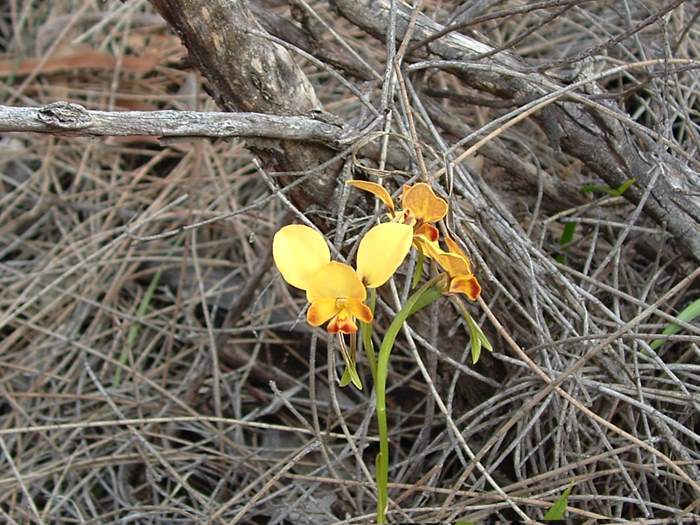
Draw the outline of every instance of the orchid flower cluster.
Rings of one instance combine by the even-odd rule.
[[[377,524],[385,524],[388,501],[389,448],[386,391],[390,355],[400,328],[410,315],[446,294],[462,294],[476,302],[482,289],[472,271],[470,261],[454,240],[446,234],[441,245],[437,223],[444,219],[449,210],[447,202],[436,195],[427,183],[419,183],[404,186],[399,210],[386,189],[381,184],[353,179],[348,185],[371,193],[383,202],[387,209],[386,217],[388,221],[374,226],[360,239],[355,269],[344,263],[331,260],[330,250],[323,236],[312,228],[302,225],[287,225],[276,233],[273,240],[273,259],[286,282],[305,291],[309,306],[306,317],[309,324],[316,327],[327,323],[327,331],[338,336],[339,345],[346,363],[346,369],[339,385],[344,386],[352,382],[359,390],[363,387],[355,366],[357,321],[359,318],[363,345],[374,381],[379,444],[376,465],[377,503]],[[387,282],[403,262],[412,246],[418,251],[418,261],[413,279],[414,289],[421,278],[425,258],[433,261],[442,272],[425,283],[409,297],[387,328],[377,356],[374,351],[371,334],[376,288]],[[481,330],[468,313],[463,311],[469,328],[473,361],[477,360],[482,345],[490,350],[491,346]],[[344,342],[344,335],[350,335],[350,352]]]
[[[478,298],[481,288],[472,271],[470,261],[452,238],[445,236],[446,251],[439,244],[439,229],[434,224],[447,216],[448,203],[436,195],[427,183],[403,186],[402,209],[397,209],[388,191],[378,183],[355,180],[347,182],[352,186],[372,193],[387,206],[389,221],[372,227],[361,240],[358,248],[356,270],[344,263],[331,260],[330,251],[324,237],[314,229],[303,225],[288,225],[277,231],[273,241],[273,257],[277,267],[287,283],[305,291],[310,306],[307,312],[307,322],[314,327],[328,322],[327,331],[336,334],[353,334],[357,332],[356,319],[369,324],[373,318],[372,312],[365,302],[368,288],[376,288],[388,281],[402,263],[412,246],[424,257],[434,260],[451,279],[445,293],[464,293],[472,302]]]

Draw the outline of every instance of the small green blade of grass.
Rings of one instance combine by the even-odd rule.
[[[572,222],[568,222],[564,224],[564,229],[560,238],[559,242],[560,248],[562,253],[556,256],[555,260],[561,264],[566,264],[566,253],[570,244],[573,240],[576,227],[576,223]]]
[[[582,193],[606,193],[613,197],[617,197],[622,196],[625,192],[630,187],[636,182],[636,178],[631,178],[622,183],[619,187],[615,188],[609,187],[611,186],[592,184],[584,184],[581,188]]]
[[[568,498],[573,488],[573,483],[571,483],[564,492],[550,508],[545,514],[543,519],[547,521],[563,520],[565,516],[568,502]]]
[[[691,322],[699,316],[700,316],[700,299],[697,299],[692,302],[678,314],[677,318],[682,321],[687,323]],[[668,336],[678,333],[681,329],[680,325],[675,323],[671,323],[663,330],[662,335]],[[665,340],[657,339],[650,344],[650,347],[654,350],[656,350],[662,346]]]
[[[159,269],[154,275],[137,309],[136,317],[140,319],[146,315],[162,275],[162,269]],[[135,321],[129,328],[125,342],[119,357],[119,362],[123,365],[127,363],[128,356],[137,340],[141,330],[141,324]],[[121,384],[122,368],[116,368],[112,382],[112,387],[117,387]]]

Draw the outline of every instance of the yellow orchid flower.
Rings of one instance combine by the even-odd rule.
[[[420,224],[427,223],[434,223],[444,218],[448,210],[448,205],[445,200],[437,196],[429,185],[425,183],[417,183],[411,186],[407,185],[403,185],[402,203],[403,209],[410,213],[411,218],[415,220]]]
[[[286,282],[305,291],[311,305],[307,313],[307,321],[313,326],[319,326],[330,320],[326,329],[331,333],[350,334],[357,332],[356,318],[366,322],[372,321],[372,312],[364,303],[367,294],[366,287],[373,288],[379,287],[389,279],[403,261],[411,246],[412,230],[407,224],[386,223],[372,227],[360,242],[357,257],[357,270],[344,263],[331,261],[330,252],[323,236],[311,228],[301,225],[285,226],[276,233],[273,240],[273,257],[276,265]]]
[[[481,290],[480,284],[474,275],[468,257],[464,253],[456,242],[447,235],[445,241],[448,247],[448,252],[443,251],[437,242],[425,243],[427,254],[440,265],[450,278],[450,283],[448,293],[464,293],[470,300],[475,301],[479,297]]]
[[[417,183],[413,185],[404,185],[401,200],[402,210],[396,210],[393,200],[387,190],[381,185],[373,182],[357,180],[349,180],[346,184],[371,193],[381,200],[387,207],[389,211],[388,215],[392,221],[409,225],[413,227],[413,245],[422,253],[427,254],[427,248],[424,243],[437,241],[439,237],[439,230],[432,224],[444,218],[448,210],[448,205],[445,200],[437,196],[429,185],[425,183]]]
[[[448,203],[436,195],[427,183],[417,183],[413,185],[404,185],[401,200],[402,210],[397,210],[389,192],[381,185],[370,181],[350,180],[347,184],[371,193],[381,200],[389,210],[389,217],[394,222],[407,224],[413,227],[413,244],[420,253],[436,261],[450,277],[449,293],[464,293],[472,302],[477,299],[481,291],[480,284],[474,275],[468,258],[454,240],[449,237],[444,238],[449,250],[445,252],[438,243],[439,230],[432,224],[444,218],[448,210]]]

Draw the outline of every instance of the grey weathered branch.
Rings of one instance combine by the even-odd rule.
[[[258,3],[252,3],[251,8],[259,22],[268,33],[293,45],[313,55],[320,60],[344,71],[362,80],[370,80],[374,78],[371,69],[351,55],[340,45],[330,40],[317,39],[311,34],[289,20],[262,6]]]
[[[113,112],[88,110],[81,105],[60,101],[38,108],[0,106],[0,132],[32,132],[79,136],[130,136],[139,135],[169,137],[249,137],[320,142],[330,144],[339,139],[342,131],[340,127],[307,117],[295,116],[280,116],[257,113],[198,112],[190,111],[133,111]]]
[[[307,115],[322,109],[311,84],[286,49],[259,35],[265,32],[244,0],[150,0],[153,5],[182,40],[193,63],[209,81],[207,88],[221,109],[228,111],[246,111],[278,115]],[[336,153],[327,146],[306,141],[260,139],[252,148],[260,158],[265,168],[270,171],[308,171],[330,160]],[[332,201],[337,181],[338,166],[333,165],[304,181],[290,191],[291,199],[303,209],[311,205],[327,207]]]
[[[636,135],[621,122],[622,118],[615,118],[616,108],[599,104],[580,94],[578,103],[560,101],[543,107],[532,115],[553,146],[580,160],[591,170],[613,187],[619,187],[633,177],[637,182],[623,194],[631,202],[638,204],[654,180],[655,184],[644,206],[646,214],[674,234],[678,247],[698,261],[700,256],[700,175],[656,145],[650,136]],[[450,33],[414,52],[410,59],[415,60],[435,56],[465,67],[447,68],[471,88],[505,99],[537,98],[562,88],[553,78],[533,71],[517,55],[504,51],[490,57],[493,47],[460,33]],[[354,0],[330,0],[331,4],[348,20],[375,37],[384,40],[391,13],[391,1],[358,2]],[[412,42],[419,42],[442,30],[443,26],[419,13]],[[397,2],[396,41],[404,39],[412,10],[401,2]]]

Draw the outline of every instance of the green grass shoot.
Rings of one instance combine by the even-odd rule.
[[[700,316],[700,299],[696,299],[687,306],[678,314],[677,318],[682,321],[687,323],[691,322],[699,316]],[[681,326],[675,323],[671,323],[663,330],[662,335],[668,336],[676,334],[681,330]],[[665,340],[655,339],[650,345],[653,350],[656,350],[662,346]]]
[[[568,502],[568,498],[573,488],[573,483],[570,483],[566,490],[564,492],[554,503],[545,514],[543,519],[547,521],[563,520],[565,516]]]

